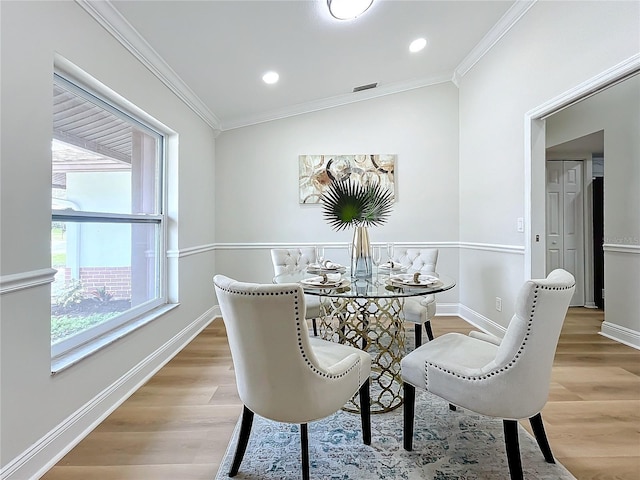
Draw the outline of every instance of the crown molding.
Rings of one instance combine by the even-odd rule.
[[[567,91],[549,100],[543,104],[531,110],[526,113],[526,125],[529,125],[532,119],[545,119],[549,116],[562,110],[599,92],[624,80],[630,76],[637,74],[640,70],[640,53],[637,53]]]
[[[216,116],[184,82],[177,74],[113,5],[110,0],[97,1],[85,0],[74,0],[113,36],[190,108],[212,128],[216,136],[222,131],[234,129],[358,102],[410,90],[452,81],[457,86],[459,81],[511,28],[538,0],[517,0],[512,6],[456,68],[454,72],[447,72],[424,78],[384,85],[373,89],[331,97],[261,113],[256,115],[240,116],[231,119],[223,124]]]
[[[126,19],[122,15],[109,0],[100,1],[74,0],[79,5],[113,36],[190,108],[215,131],[220,132],[220,121],[164,60]]]
[[[443,83],[451,82],[451,72],[446,72],[432,76],[404,82],[400,82],[379,86],[375,88],[321,99],[253,115],[235,117],[227,122],[223,122],[222,129],[224,131],[304,114],[345,105],[388,95]]]
[[[461,78],[486,54],[490,51],[493,47],[526,13],[538,0],[517,0],[510,8],[479,42],[454,70],[452,81],[457,86]]]

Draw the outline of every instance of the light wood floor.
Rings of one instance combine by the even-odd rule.
[[[231,359],[222,322],[214,321],[181,352],[71,451],[42,478],[46,480],[209,480],[214,478],[241,410],[241,405],[236,391]],[[555,358],[549,402],[542,412],[551,446],[556,458],[571,471],[578,480],[640,480],[640,351],[614,342],[597,334],[603,319],[603,312],[574,307],[567,316]],[[467,332],[471,329],[463,320],[453,317],[440,317],[431,322],[436,336],[449,331]]]

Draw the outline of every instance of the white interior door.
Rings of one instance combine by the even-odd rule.
[[[573,274],[576,279],[576,289],[571,302],[571,306],[584,306],[585,302],[584,283],[584,231],[583,224],[584,220],[583,177],[583,163],[579,161],[547,161],[546,210],[546,259],[547,273],[556,268],[562,268]]]

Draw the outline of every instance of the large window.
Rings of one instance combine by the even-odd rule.
[[[163,202],[163,136],[130,113],[56,73],[53,84],[52,198],[52,217],[51,240],[52,267],[57,270],[51,296],[51,336],[52,356],[58,356],[128,323],[166,301]]]

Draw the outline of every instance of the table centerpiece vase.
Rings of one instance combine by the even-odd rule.
[[[337,231],[351,227],[355,227],[353,236],[351,254],[351,276],[355,278],[370,278],[372,274],[372,263],[369,236],[367,227],[380,225],[385,223],[393,205],[393,194],[378,183],[361,184],[348,179],[333,181],[323,193],[321,197],[325,217],[330,225]]]
[[[351,273],[353,277],[360,278],[367,278],[372,276],[372,260],[370,252],[370,244],[367,226],[357,226],[354,230],[352,243],[351,268]]]

